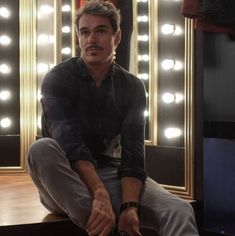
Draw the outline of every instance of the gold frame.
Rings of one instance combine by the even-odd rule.
[[[184,198],[192,200],[195,196],[194,189],[194,165],[193,167],[194,159],[194,144],[193,140],[194,136],[194,91],[193,87],[194,77],[194,41],[193,20],[185,19],[185,63],[184,67],[185,69],[184,73],[185,89],[184,87],[185,95],[185,100],[184,104],[185,108],[184,116],[185,124],[184,128],[185,140],[185,154],[184,152],[185,168],[184,172],[185,174],[185,186],[181,187],[168,185],[162,185],[170,191]]]
[[[20,72],[20,165],[11,167],[0,167],[0,173],[6,173],[25,172],[27,168],[26,167],[26,163],[28,148],[35,139],[36,135],[36,130],[35,126],[36,120],[36,103],[37,99],[36,84],[36,28],[35,30],[36,22],[36,0],[21,0],[19,8],[20,36],[19,38],[20,42],[20,66],[19,64]]]
[[[4,166],[0,167],[0,174],[5,173],[12,173],[27,172],[27,165],[26,165],[29,146],[35,141],[37,135],[38,97],[37,99],[38,91],[37,92],[38,85],[37,62],[38,62],[37,47],[37,0],[21,0],[19,4],[19,23],[20,33],[19,37],[20,57],[19,69],[20,71],[20,166]],[[53,49],[53,63],[56,64],[61,61],[61,18],[60,14],[54,14],[53,18],[54,24],[53,34],[57,40],[54,44]],[[51,0],[54,6],[56,13],[60,12],[61,6],[61,0]],[[75,0],[71,0],[72,7],[75,7]],[[74,21],[75,8],[73,8],[72,15]],[[73,26],[72,37],[75,37],[75,31]],[[73,55],[75,54],[75,46],[74,48]],[[76,44],[73,39],[74,46]]]
[[[184,26],[185,34],[184,40],[185,42],[185,49],[184,56],[185,54],[184,75],[185,86],[184,88],[185,100],[184,105],[185,109],[184,118],[185,121],[184,130],[185,139],[184,144],[185,149],[184,156],[184,161],[185,165],[184,176],[185,184],[184,186],[162,185],[171,192],[180,196],[187,199],[194,199],[194,169],[193,165],[194,161],[194,145],[193,141],[194,133],[194,92],[193,88],[194,72],[194,40],[193,21],[186,18],[185,23],[185,28]],[[150,139],[145,141],[145,144],[151,146],[157,146],[157,142],[158,124],[157,120],[158,106],[158,100],[156,92],[158,89],[157,81],[158,79],[158,63],[159,65],[158,56],[158,31],[155,29],[158,29],[158,1],[149,1],[149,28],[151,33],[149,38],[150,50],[150,58],[149,91],[149,97],[150,131]],[[136,11],[137,0],[134,0],[134,19],[137,19],[137,9]],[[138,28],[134,27],[134,34],[137,38],[138,32]]]

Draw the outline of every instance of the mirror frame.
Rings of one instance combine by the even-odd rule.
[[[27,157],[28,149],[31,143],[35,140],[36,134],[36,129],[35,125],[36,121],[36,102],[37,100],[36,83],[36,31],[35,27],[36,23],[36,0],[21,0],[19,3],[19,20],[20,34],[19,38],[20,52],[20,62],[19,66],[20,76],[19,80],[20,80],[20,166],[0,167],[0,173],[5,173],[26,172],[26,161]]]
[[[179,186],[162,184],[162,186],[169,190],[171,192],[181,197],[188,199],[194,199],[195,195],[194,190],[194,122],[194,32],[193,27],[194,23],[193,20],[185,19],[184,32],[185,32],[184,41],[184,89],[184,149],[184,186]],[[146,4],[149,4],[149,42],[150,48],[149,52],[150,58],[149,69],[149,120],[150,118],[149,127],[149,139],[145,141],[145,145],[157,146],[158,120],[157,121],[158,107],[158,100],[157,96],[158,90],[158,71],[159,67],[158,50],[158,28],[158,22],[159,0],[154,1],[147,1]],[[137,18],[137,7],[138,1],[134,0],[133,17],[134,15],[134,31],[133,33],[135,40],[132,41],[137,45],[138,27],[136,26]],[[136,68],[131,71],[137,72],[139,68]],[[134,61],[138,66],[138,60]]]

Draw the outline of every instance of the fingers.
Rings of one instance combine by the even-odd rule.
[[[120,235],[125,236],[142,236],[141,232],[140,234],[140,229],[138,216],[136,211],[132,209],[128,209],[121,214],[119,218],[119,222],[118,226],[120,233]]]
[[[87,231],[89,235],[96,235],[103,236],[101,235],[107,236],[114,226],[113,220],[109,217],[106,215],[102,215],[96,214],[96,218],[92,218],[94,217],[94,215],[88,220],[90,221],[89,224],[87,226]]]
[[[100,201],[94,200],[93,203],[91,214],[89,218],[86,226],[87,230],[87,233],[92,236],[92,235],[107,236],[111,231],[115,224],[115,217],[111,207],[109,207],[109,204]]]
[[[132,225],[133,235],[134,236],[142,236],[142,234],[140,232],[139,226],[139,222]]]

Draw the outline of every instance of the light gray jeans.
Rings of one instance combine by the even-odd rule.
[[[41,202],[47,209],[56,214],[66,214],[75,224],[84,229],[91,211],[92,198],[86,186],[81,180],[76,172],[71,168],[70,163],[63,151],[55,140],[48,138],[41,138],[31,145],[29,150],[28,163],[29,172],[33,180],[39,191]],[[157,183],[148,177],[141,193],[139,215],[141,228],[152,229],[157,235],[164,236],[194,236],[198,235],[193,209],[189,203],[182,199],[170,193]],[[97,173],[109,192],[114,212],[118,215],[121,200],[120,181],[117,175],[117,168],[111,167],[97,169]]]

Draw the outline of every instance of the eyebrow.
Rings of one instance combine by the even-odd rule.
[[[96,29],[104,29],[104,28],[108,29],[110,27],[106,25],[99,25],[94,28]],[[83,27],[78,30],[81,31],[89,29],[88,27]]]

